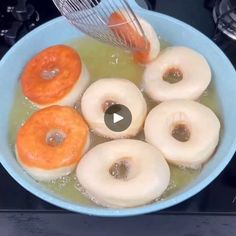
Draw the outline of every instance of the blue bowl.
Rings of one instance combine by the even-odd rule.
[[[0,159],[1,163],[12,177],[27,190],[46,201],[62,208],[77,212],[93,215],[102,216],[128,216],[142,214],[157,211],[172,206],[189,198],[199,192],[218,176],[228,163],[232,157],[236,148],[236,110],[235,106],[236,102],[236,75],[235,70],[227,58],[219,48],[210,40],[205,36],[193,28],[186,24],[168,16],[144,10],[138,7],[133,0],[129,0],[137,13],[148,20],[162,37],[174,45],[183,45],[194,49],[204,55],[207,59],[212,69],[215,87],[219,96],[224,127],[219,146],[213,158],[206,164],[201,172],[195,180],[187,186],[164,200],[136,208],[116,210],[112,209],[107,209],[102,207],[85,205],[84,203],[76,204],[57,196],[39,184],[26,174],[17,162],[13,151],[9,144],[9,116],[13,103],[20,73],[28,60],[41,50],[49,46],[62,43],[67,42],[82,35],[62,17],[53,20],[39,27],[27,35],[14,45],[0,62]]]

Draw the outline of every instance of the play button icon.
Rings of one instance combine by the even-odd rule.
[[[117,104],[110,106],[105,112],[104,119],[106,126],[111,130],[115,132],[121,132],[127,129],[130,125],[132,120],[132,116],[131,113],[127,107],[123,105],[119,104]]]
[[[121,116],[116,113],[114,113],[113,116],[113,123],[116,123],[124,119],[125,118]]]

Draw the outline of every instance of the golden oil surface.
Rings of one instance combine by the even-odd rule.
[[[89,70],[92,82],[100,78],[111,77],[120,77],[129,79],[141,88],[141,84],[144,67],[134,62],[131,54],[123,50],[104,44],[98,42],[90,38],[85,38],[76,40],[72,42],[68,43],[68,45],[76,49]],[[40,183],[55,194],[65,199],[70,201],[88,205],[92,205],[95,204],[82,193],[81,192],[76,180],[75,173],[72,173],[71,175],[63,177],[57,180],[46,183]],[[31,114],[37,110],[24,96],[20,87],[20,85],[16,93],[14,105],[13,104],[10,120],[9,135],[9,139],[13,152],[17,133],[20,127]],[[166,198],[190,184],[197,176],[201,170],[192,170],[171,166],[171,181],[169,187],[162,197],[162,198]],[[211,108],[219,117],[220,115],[219,105],[213,84],[211,84],[200,99],[200,102]],[[97,136],[92,134],[92,143],[91,148],[97,144],[108,140]],[[149,110],[157,104],[150,99],[144,94],[148,105]],[[161,48],[163,49],[170,45],[162,40],[161,43]],[[135,138],[143,140],[143,133],[141,133]]]

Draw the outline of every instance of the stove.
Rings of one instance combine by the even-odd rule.
[[[213,9],[213,17],[218,29],[219,30],[231,38],[235,40],[236,40],[236,0],[226,0],[222,1],[216,0]]]
[[[215,24],[216,25],[214,34],[213,39],[224,51],[226,54],[230,59],[235,66],[236,62],[236,49],[235,45],[236,35],[236,0],[215,0],[211,1],[207,1],[209,7],[213,9],[213,17]]]
[[[170,15],[183,21],[191,25],[202,32],[217,43],[226,54],[236,68],[236,0],[174,0],[170,1],[162,0],[152,0],[146,1],[142,0],[137,2],[139,2],[143,7],[166,14]],[[207,216],[226,215],[236,216],[236,158],[233,158],[231,162],[216,180],[211,183],[208,187],[192,198],[178,205],[160,212],[148,215],[148,217],[158,217],[162,215],[180,215],[178,216],[194,215]],[[51,0],[1,0],[0,7],[0,59],[14,43],[30,31],[41,24],[60,15],[58,11]],[[25,190],[11,178],[0,165],[0,212],[10,214],[14,211],[14,214],[28,212],[33,215],[35,212],[64,214],[72,214],[45,202],[34,196]],[[204,234],[187,234],[186,235],[196,236]],[[190,218],[183,218],[187,222]],[[0,213],[0,225],[2,219]],[[61,234],[65,236],[71,234]],[[14,234],[5,234],[8,235],[16,235]],[[154,218],[146,218],[150,220]],[[49,216],[45,215],[46,219]]]

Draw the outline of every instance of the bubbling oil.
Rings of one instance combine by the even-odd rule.
[[[141,84],[144,67],[135,63],[132,56],[129,52],[104,44],[87,37],[73,41],[67,44],[77,50],[90,73],[92,83],[100,78],[113,77],[119,78],[119,77],[128,79],[137,85],[142,90]],[[81,187],[77,182],[75,172],[70,175],[47,183],[41,183],[42,185],[57,196],[75,203],[78,203],[86,205],[95,205],[95,203],[88,198]],[[9,131],[9,141],[14,152],[17,133],[22,124],[26,121],[29,116],[38,109],[29,102],[23,95],[20,85],[16,92],[14,104],[11,111]],[[163,195],[162,199],[168,198],[168,197],[184,188],[192,182],[197,177],[201,170],[193,170],[177,167],[170,165],[171,173],[171,179],[169,187]],[[216,91],[212,82],[208,89],[204,93],[198,101],[212,109],[219,118],[220,116],[220,111]],[[91,136],[91,148],[103,142],[109,141],[109,139],[97,136],[92,131]],[[148,106],[148,110],[150,110],[158,104],[144,94]],[[161,50],[171,45],[166,42],[161,40]],[[144,140],[144,135],[142,131],[135,138],[140,140]],[[79,109],[79,102],[77,105]]]

